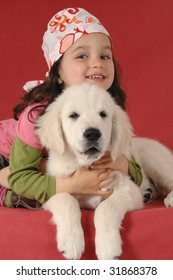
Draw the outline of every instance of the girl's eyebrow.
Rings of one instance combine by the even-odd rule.
[[[89,46],[80,46],[76,48],[73,50],[73,53],[77,51],[79,51],[85,49],[89,49]]]
[[[77,51],[90,49],[90,46],[84,45],[83,46],[79,46],[75,49],[74,49],[72,53],[73,53]],[[107,50],[112,51],[112,48],[109,46],[103,46],[101,49],[101,51],[103,51]]]

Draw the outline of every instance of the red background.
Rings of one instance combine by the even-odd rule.
[[[41,48],[43,34],[50,18],[58,11],[66,7],[71,7],[78,6],[86,9],[97,16],[110,33],[112,37],[114,50],[114,56],[121,66],[122,72],[122,86],[127,95],[127,111],[128,111],[137,135],[156,138],[173,149],[173,131],[172,127],[173,115],[173,76],[173,0],[108,0],[104,1],[96,0],[65,0],[61,1],[51,0],[32,0],[28,1],[18,0],[14,1],[6,0],[1,3],[0,14],[1,39],[0,50],[0,119],[12,117],[12,109],[23,94],[22,88],[24,83],[29,80],[43,79],[47,69]]]
[[[159,140],[173,149],[173,131],[172,127],[173,115],[173,33],[173,0],[77,0],[61,0],[31,0],[27,1],[21,0],[4,0],[0,6],[0,25],[1,31],[0,42],[0,119],[12,117],[12,109],[19,100],[22,94],[22,86],[27,80],[43,79],[47,69],[41,48],[43,34],[50,18],[58,11],[66,7],[80,6],[95,14],[110,32],[112,36],[115,57],[122,69],[122,85],[127,95],[127,108],[137,135],[151,137]],[[23,209],[11,209],[1,206],[0,217],[1,236],[0,241],[0,259],[62,259],[62,255],[57,252],[55,240],[55,228],[49,223],[50,215],[44,211],[30,211]],[[172,208],[165,208],[162,201],[156,201],[151,204],[146,205],[144,211],[134,211],[127,214],[122,224],[123,250],[122,259],[172,259],[173,250],[172,235]],[[86,240],[86,250],[82,259],[95,259],[94,246],[94,236],[93,211],[83,211],[82,219]],[[20,245],[17,241],[20,233]]]

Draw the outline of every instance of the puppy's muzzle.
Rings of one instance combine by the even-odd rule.
[[[87,129],[86,129],[83,135],[84,138],[86,142],[86,147],[87,147],[84,153],[91,156],[96,154],[100,152],[99,143],[99,139],[101,138],[101,134],[100,130],[92,127]]]

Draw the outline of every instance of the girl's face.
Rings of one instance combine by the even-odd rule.
[[[98,85],[104,89],[108,90],[112,84],[114,79],[114,66],[110,39],[107,35],[100,33],[93,33],[86,35],[79,39],[67,50],[63,56],[60,64],[59,73],[60,78],[64,82],[65,86],[69,86],[75,84],[79,84],[85,82],[87,82]]]

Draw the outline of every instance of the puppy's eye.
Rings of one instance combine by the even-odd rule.
[[[79,116],[79,114],[75,112],[72,112],[69,116],[69,118],[73,119],[77,119]]]
[[[107,113],[104,111],[102,111],[98,114],[102,117],[100,118],[106,118],[107,117]]]

